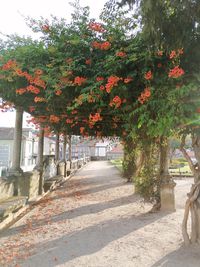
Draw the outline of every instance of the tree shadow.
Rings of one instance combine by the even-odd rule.
[[[55,240],[48,242],[43,242],[38,245],[34,255],[29,258],[22,266],[36,266],[51,267],[56,266],[59,264],[67,264],[72,260],[78,258],[82,256],[90,255],[97,252],[102,249],[106,246],[111,242],[121,238],[161,218],[162,217],[167,215],[166,213],[152,214],[142,214],[137,216],[133,215],[126,217],[122,217],[117,220],[108,220],[92,226],[87,227],[81,230],[73,232]],[[56,263],[52,259],[53,256],[57,258]],[[50,256],[51,252],[52,257]]]
[[[199,244],[195,244],[193,245],[188,246],[190,247],[186,247],[183,245],[178,249],[168,254],[162,258],[150,267],[175,267],[199,267],[200,265],[200,246]]]
[[[59,195],[59,193],[57,195],[49,198],[52,200],[65,198],[74,196],[74,194],[78,192],[81,196],[85,195],[92,194],[102,191],[114,188],[120,187],[126,185],[124,182],[124,184],[121,182],[117,182],[119,183],[108,183],[98,186],[94,186],[90,188],[86,189],[82,189],[82,190],[78,188],[74,191],[73,192],[69,192],[63,193]],[[63,190],[59,190],[61,191]],[[82,188],[82,185],[81,186]]]
[[[55,223],[61,221],[72,219],[74,219],[81,216],[92,214],[96,214],[100,212],[102,212],[108,209],[117,207],[133,203],[140,200],[141,199],[139,195],[135,194],[134,194],[132,195],[131,195],[119,198],[113,200],[100,203],[96,203],[83,206],[73,209],[67,211],[62,213],[57,214],[49,218],[47,218],[49,219],[51,223]],[[20,225],[20,226],[8,229],[0,234],[0,237],[4,237],[14,235],[19,231],[23,231],[26,226],[27,225]],[[47,219],[35,220],[31,220],[32,226],[32,230],[33,230],[41,226],[46,225],[47,221]]]

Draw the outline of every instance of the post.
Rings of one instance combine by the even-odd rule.
[[[65,132],[63,135],[63,141],[62,154],[62,158],[60,162],[59,161],[58,172],[59,174],[64,176],[65,178],[67,173],[66,170],[66,156],[67,140],[67,136]]]
[[[174,188],[176,184],[173,180],[169,173],[169,152],[170,148],[169,139],[164,137],[161,137],[160,142],[160,168],[159,172],[161,184],[160,192],[161,202],[161,210],[166,211],[175,211],[175,201]]]
[[[62,161],[65,162],[66,160],[66,154],[67,140],[67,136],[68,135],[64,134],[63,139],[64,137],[63,142],[62,157]]]
[[[59,160],[59,133],[57,133],[56,136],[55,153],[55,162],[57,163]]]
[[[43,127],[40,126],[39,132],[38,147],[38,154],[35,168],[34,169],[34,174],[37,178],[39,175],[39,184],[38,193],[39,195],[43,194],[43,187],[44,183],[43,174],[43,160],[44,142],[44,131]]]
[[[68,136],[69,142],[68,141],[69,149],[69,155],[70,169],[72,168],[71,164],[72,166],[72,146],[71,139],[71,135]]]
[[[38,154],[35,168],[34,169],[39,171],[43,171],[43,158],[44,142],[44,130],[40,125],[39,133],[38,148]]]
[[[12,164],[10,169],[8,172],[9,176],[15,175],[14,176],[22,175],[23,171],[20,167],[21,155],[22,134],[23,116],[23,108],[18,106],[16,106],[16,116],[15,121],[14,136],[13,155],[12,160]]]

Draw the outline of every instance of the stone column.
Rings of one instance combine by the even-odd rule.
[[[64,134],[63,144],[62,155],[62,162],[65,162],[66,160],[66,154],[67,140],[67,136],[68,135]]]
[[[22,135],[23,116],[23,108],[18,106],[17,105],[16,110],[15,126],[14,131],[14,140],[13,151],[12,164],[10,169],[8,172],[9,176],[13,176],[11,175],[17,176],[21,176],[23,172],[24,171],[20,168],[21,154]]]
[[[72,165],[71,167],[72,163],[72,146],[71,139],[71,135],[69,135],[68,138],[69,142],[68,140],[69,150],[69,156],[70,168],[71,170]]]
[[[36,165],[34,169],[40,171],[44,170],[43,169],[43,158],[44,142],[44,130],[41,126],[39,132],[38,148],[38,153],[37,158]]]
[[[64,176],[65,178],[66,176],[66,154],[67,140],[67,136],[64,132],[63,138],[63,142],[62,153],[62,158],[60,162],[59,163],[59,170],[58,172],[59,174]]]
[[[56,136],[55,153],[55,162],[57,163],[59,160],[59,133],[57,133]]]
[[[38,149],[38,153],[37,158],[36,165],[33,171],[33,175],[36,177],[39,176],[38,193],[39,195],[43,194],[43,187],[44,183],[43,172],[43,160],[44,142],[44,129],[40,126],[39,132]]]
[[[162,137],[161,139],[160,148],[160,170],[159,170],[161,185],[160,191],[161,197],[161,210],[166,211],[175,211],[175,201],[174,188],[176,184],[173,180],[169,173],[169,154],[170,148],[169,139],[167,138]]]

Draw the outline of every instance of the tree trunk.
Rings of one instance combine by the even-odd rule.
[[[183,136],[182,137],[180,148],[180,150],[187,161],[192,173],[194,177],[194,183],[197,183],[200,179],[200,167],[199,169],[200,163],[200,136],[193,134],[192,135],[192,145],[197,162],[198,163],[194,164],[186,150],[184,146],[185,146],[185,141],[186,137],[185,135]]]
[[[11,169],[9,171],[9,175],[18,175],[22,173],[23,172],[21,168],[20,167],[21,157],[21,153],[22,135],[23,115],[23,108],[21,107],[16,107],[16,115],[14,133],[14,138],[13,153]]]
[[[129,181],[131,181],[136,170],[136,146],[137,146],[135,142],[130,138],[129,138],[125,141],[124,150],[123,168],[123,176]]]
[[[188,195],[188,198],[185,205],[185,211],[183,220],[182,225],[182,233],[185,245],[188,245],[192,243],[200,242],[200,135],[196,134],[197,133],[192,133],[192,145],[197,162],[195,165],[184,147],[185,143],[185,138],[187,137],[183,135],[180,149],[188,162],[190,168],[193,174],[194,178],[194,185],[192,185],[190,192]],[[190,235],[188,232],[187,225],[189,214],[190,211],[191,219],[191,224]]]
[[[170,149],[169,140],[167,138],[161,137],[160,144],[160,150],[159,167],[159,175],[161,182],[166,181],[167,181],[171,178],[169,172],[169,155]]]
[[[136,169],[133,175],[134,176],[138,176],[140,173],[145,161],[145,151],[141,150],[139,154],[139,157],[137,158],[136,165]]]
[[[182,233],[185,245],[189,245],[191,243],[200,242],[200,182],[198,182],[198,183],[192,186],[191,189],[190,193],[188,194],[188,198],[186,202],[184,216],[182,224]],[[191,217],[191,233],[189,236],[187,228],[187,223],[189,215],[189,211],[190,211]]]

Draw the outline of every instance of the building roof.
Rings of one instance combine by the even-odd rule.
[[[110,151],[107,153],[113,153],[111,154],[119,153],[123,153],[123,146],[120,144],[119,144],[116,146]]]

